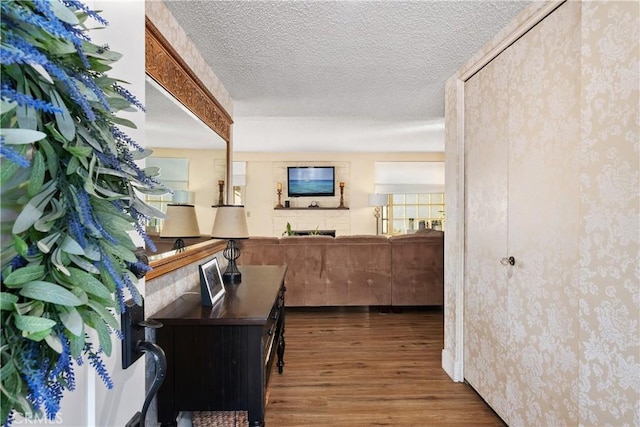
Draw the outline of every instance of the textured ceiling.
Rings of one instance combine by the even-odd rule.
[[[430,123],[444,116],[444,82],[530,2],[523,1],[234,1],[168,0],[166,5],[234,99],[234,118],[239,126],[244,118],[284,117],[293,118],[323,118]]]

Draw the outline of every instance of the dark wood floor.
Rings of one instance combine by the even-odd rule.
[[[453,383],[441,368],[441,353],[443,346],[443,313],[439,310],[420,311],[404,309],[402,313],[379,314],[376,310],[353,309],[313,310],[289,309],[286,318],[286,345],[284,374],[280,375],[274,370],[271,377],[265,423],[268,427],[409,425],[416,426],[505,426],[501,420],[466,383]]]

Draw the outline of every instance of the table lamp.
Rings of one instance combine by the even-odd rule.
[[[249,236],[247,227],[245,210],[243,205],[225,205],[217,208],[217,211],[211,235],[212,238],[224,239],[228,239],[227,247],[223,250],[223,255],[228,261],[227,268],[223,275],[223,282],[233,284],[241,282],[241,274],[236,264],[236,260],[240,255],[240,250],[237,246],[235,240],[242,239],[247,239]]]
[[[379,233],[379,222],[381,214],[381,207],[387,205],[388,201],[388,194],[374,194],[369,194],[368,201],[369,206],[374,206],[374,215],[376,219],[376,235],[380,234]]]
[[[200,233],[194,205],[186,204],[169,204],[167,207],[166,215],[160,235],[161,238],[176,238],[172,249],[179,251],[184,251],[185,244],[183,238],[194,237],[199,237]]]

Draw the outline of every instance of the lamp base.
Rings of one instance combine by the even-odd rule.
[[[223,280],[225,284],[236,284],[241,283],[241,274],[238,270],[238,272],[233,272],[225,271],[223,274]]]
[[[228,264],[226,270],[223,274],[223,279],[224,283],[229,284],[236,284],[241,282],[241,273],[238,268],[236,264],[236,260],[240,255],[240,251],[236,244],[235,240],[229,240],[227,246],[223,251],[223,256],[228,260]]]
[[[184,240],[181,238],[177,238],[173,245],[172,250],[174,250],[178,252],[182,252],[186,250]]]

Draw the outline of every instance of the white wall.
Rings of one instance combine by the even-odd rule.
[[[347,153],[352,152],[375,152],[384,153],[390,150],[396,153],[430,152],[435,153],[444,151],[444,119],[406,121],[383,121],[367,119],[335,117],[256,117],[236,116],[234,120],[234,143],[236,152],[263,152],[272,151],[275,146],[281,152],[310,152],[319,151]]]
[[[256,153],[236,152],[234,156],[235,161],[247,161],[247,180],[245,204],[248,215],[247,222],[250,235],[257,236],[279,236],[285,229],[281,227],[274,229],[274,223],[278,221],[273,215],[277,212],[273,209],[277,202],[276,182],[282,181],[281,175],[275,176],[278,170],[274,165],[290,163],[299,164],[306,162],[324,162],[328,165],[347,163],[349,171],[348,177],[345,181],[345,205],[349,207],[349,211],[322,211],[328,214],[343,213],[348,217],[348,234],[375,234],[376,226],[373,207],[368,206],[368,195],[374,192],[375,161],[444,161],[444,153],[344,153],[340,152],[322,153],[293,152],[287,153]],[[320,215],[315,211],[298,211],[298,215]],[[331,200],[337,206],[337,201]]]
[[[145,90],[144,19],[144,1],[123,1],[95,0],[95,6],[110,23],[105,31],[96,31],[94,41],[104,41],[114,50],[123,54],[123,58],[112,69],[109,75],[118,77],[130,83],[127,89],[141,100],[145,99]],[[143,357],[126,370],[121,370],[121,344],[116,338],[112,358],[107,361],[115,388],[109,391],[96,378],[95,393],[95,426],[109,426],[124,425],[136,412],[141,410],[145,394],[145,362]],[[137,124],[137,129],[123,129],[141,145],[145,146],[144,112],[130,113],[125,116]],[[144,296],[144,282],[138,285]]]
[[[54,421],[16,419],[15,425],[106,426],[123,426],[136,412],[141,410],[144,399],[145,387],[145,368],[143,359],[125,371],[121,369],[121,342],[114,337],[113,355],[108,359],[104,359],[114,384],[114,389],[108,390],[87,362],[81,367],[76,367],[76,391],[65,394],[61,402],[61,411]],[[104,0],[85,2],[90,8],[104,11],[100,14],[111,23],[106,29],[90,32],[93,42],[101,44],[108,43],[112,50],[122,53],[123,57],[108,74],[112,77],[116,77],[131,83],[127,89],[144,102],[144,2],[140,1],[117,2]],[[144,113],[130,113],[126,117],[137,124],[138,130],[123,129],[137,142],[144,146]],[[144,293],[144,283],[138,286]]]

